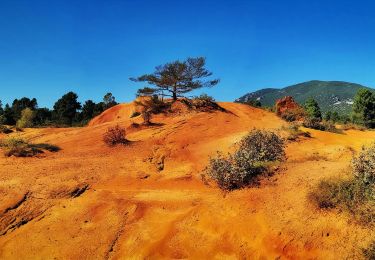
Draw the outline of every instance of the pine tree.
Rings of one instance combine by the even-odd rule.
[[[204,81],[203,79],[212,76],[212,72],[208,71],[205,67],[206,62],[204,57],[199,57],[197,58],[189,58],[184,61],[176,61],[156,67],[155,72],[151,74],[146,74],[136,78],[131,78],[132,81],[139,82],[146,82],[154,87],[146,87],[138,91],[138,95],[146,94],[150,96],[154,95],[169,96],[175,101],[179,97],[183,97],[184,94],[203,87],[212,87],[219,83],[218,79]]]
[[[317,119],[321,120],[322,118],[322,116],[320,108],[317,102],[311,97],[307,99],[304,106],[307,114],[308,116],[309,117],[313,119]]]

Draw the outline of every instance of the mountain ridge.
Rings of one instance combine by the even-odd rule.
[[[362,88],[368,89],[374,92],[374,89],[360,84],[342,81],[330,81],[312,80],[280,88],[265,88],[246,94],[234,101],[237,102],[246,102],[250,100],[259,100],[263,106],[269,107],[274,105],[276,100],[285,96],[292,96],[298,103],[303,104],[307,98],[312,97],[317,101],[322,111],[322,112],[335,111],[342,113],[347,113],[351,111],[354,97],[357,91]]]

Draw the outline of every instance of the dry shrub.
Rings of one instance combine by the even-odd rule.
[[[0,125],[0,133],[8,134],[13,132],[13,130],[12,130],[6,126],[2,125]]]
[[[335,133],[342,133],[342,130],[337,128],[336,127],[332,122],[328,121],[323,121],[323,123],[320,119],[316,118],[306,118],[303,122],[303,126],[307,128],[309,128],[317,130],[330,132]]]
[[[3,140],[0,142],[0,146],[3,150],[5,156],[26,157],[31,157],[44,152],[44,150],[52,152],[56,152],[60,150],[61,149],[57,146],[53,145],[44,143],[40,144],[33,144],[21,138],[12,137]]]
[[[137,111],[134,111],[130,116],[130,118],[133,118],[138,116],[142,114],[141,113]]]
[[[279,116],[284,120],[288,122],[293,122],[301,119],[305,117],[305,111],[301,108],[296,108],[288,110],[287,110],[281,113],[279,113]]]
[[[211,158],[208,166],[206,170],[207,175],[211,177],[218,185],[222,190],[232,190],[241,188],[252,183],[256,177],[267,170],[271,162],[281,161],[285,159],[284,144],[283,140],[279,136],[272,132],[253,130],[239,142],[237,151],[233,154],[229,154],[226,157],[220,154],[215,158]]]
[[[159,96],[153,95],[155,96],[148,97],[135,101],[136,106],[140,107],[141,109],[140,114],[143,118],[144,124],[149,125],[151,124],[152,115],[165,112],[170,106],[170,104],[165,102],[157,97]]]
[[[317,187],[310,193],[310,197],[317,206],[321,208],[337,208],[350,213],[359,223],[373,226],[375,223],[375,145],[370,146],[372,147],[362,149],[361,153],[356,157],[354,155],[352,160],[353,176],[349,179],[345,180],[335,179],[325,180],[321,181]]]
[[[311,128],[312,129],[324,131],[324,128],[322,124],[321,125],[321,120],[316,118],[306,118],[303,122],[303,126],[307,128]]]
[[[335,124],[330,121],[324,121],[323,120],[322,125],[324,129],[324,131],[335,133],[341,133],[343,132],[342,129],[340,129],[336,128]]]
[[[118,125],[117,125],[113,127],[109,127],[103,136],[103,141],[109,146],[114,146],[118,144],[126,144],[129,142],[126,138],[126,130]]]
[[[374,260],[375,258],[375,241],[373,241],[367,248],[363,249],[363,254],[365,258],[366,259],[370,260]]]
[[[339,127],[343,130],[354,130],[365,131],[367,128],[364,126],[352,123],[347,123],[340,126],[342,127]]]
[[[206,94],[202,94],[199,96],[194,97],[190,100],[186,100],[191,104],[187,104],[194,109],[200,111],[207,111],[207,112],[216,110],[223,111],[224,111],[224,109],[218,105],[214,98]]]
[[[286,139],[289,141],[295,141],[299,139],[299,137],[302,137],[311,138],[311,133],[307,131],[306,132],[299,129],[300,126],[296,123],[291,123],[291,124],[281,127],[281,130],[287,132],[288,135],[287,135]]]
[[[375,185],[375,142],[372,146],[365,148],[367,147],[362,147],[361,151],[357,157],[353,157],[352,161],[353,173],[356,178],[360,181],[368,185]]]

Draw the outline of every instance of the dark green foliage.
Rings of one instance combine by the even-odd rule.
[[[1,99],[0,101],[0,115],[1,117],[4,113],[3,105]]]
[[[184,94],[203,87],[211,87],[216,85],[219,81],[218,79],[204,81],[203,79],[211,76],[213,74],[205,68],[206,61],[202,56],[197,58],[189,58],[182,62],[178,60],[156,67],[154,73],[145,75],[135,78],[131,78],[132,81],[139,82],[146,82],[154,87],[148,87],[141,89],[137,92],[137,95],[143,95],[145,94],[149,96],[154,95],[167,96],[171,97],[176,101],[178,97],[182,97]]]
[[[354,123],[361,124],[367,127],[371,128],[375,127],[375,97],[374,93],[366,89],[359,89],[354,99],[353,110],[352,118]]]
[[[12,107],[11,107],[13,114],[12,113],[14,121],[17,122],[21,117],[21,113],[24,109],[28,108],[34,111],[36,110],[38,106],[37,104],[37,100],[34,98],[30,100],[29,98],[25,97],[24,97],[20,99],[15,99],[12,104]]]
[[[321,120],[322,118],[322,116],[319,105],[318,104],[312,97],[309,97],[306,101],[304,105],[305,111],[307,115],[309,118]]]
[[[94,117],[95,113],[96,105],[92,100],[87,100],[82,107],[81,116],[82,120],[86,120],[85,121],[89,120]]]
[[[10,125],[14,125],[18,122],[20,122],[22,110],[31,109],[32,111],[33,119],[31,124],[27,123],[28,127],[33,126],[39,127],[42,126],[83,126],[90,120],[101,113],[105,110],[117,104],[112,93],[107,93],[103,98],[103,102],[96,103],[91,100],[86,101],[81,110],[81,106],[77,99],[79,98],[75,93],[69,92],[63,96],[55,103],[53,112],[47,108],[38,108],[36,98],[30,99],[25,97],[20,99],[15,99],[12,104],[12,106],[6,105],[3,110],[1,102],[0,100],[0,124]]]
[[[243,103],[251,106],[254,107],[260,107],[262,106],[261,102],[257,99],[250,99],[246,101]]]
[[[46,108],[38,108],[35,112],[34,125],[38,126],[42,126],[47,125],[51,123],[52,123],[52,112],[50,109]]]
[[[78,97],[74,92],[68,92],[68,93],[64,95],[55,103],[53,112],[56,120],[60,123],[70,125],[72,125],[74,119],[77,115],[77,111],[81,108],[81,104],[77,101]]]
[[[244,102],[249,99],[255,99],[260,98],[263,107],[270,107],[274,105],[277,99],[287,96],[292,96],[298,103],[303,104],[310,97],[314,98],[318,103],[322,112],[335,111],[342,115],[346,115],[350,114],[352,107],[351,103],[357,91],[362,88],[367,88],[361,85],[352,83],[337,81],[321,81],[315,80],[298,84],[281,89],[271,88],[263,89],[246,95],[236,100],[239,102]]]
[[[149,87],[145,87],[141,89],[138,89],[136,95],[137,97],[146,96],[152,96],[156,94],[158,92],[154,89]]]
[[[104,109],[103,111],[118,104],[115,99],[115,98],[112,93],[109,92],[104,95],[103,100]]]
[[[13,116],[14,114],[12,108],[8,105],[10,104],[6,104],[4,108],[4,111],[3,115],[5,119],[4,122],[4,124],[9,125],[15,125],[16,121],[15,121]]]
[[[338,123],[345,124],[349,123],[351,121],[349,115],[345,114],[341,114],[336,111],[330,112],[332,111],[327,111],[324,115],[324,120],[327,121],[334,123]]]
[[[259,174],[267,171],[269,162],[281,161],[285,159],[284,144],[283,140],[273,132],[270,132],[258,130],[252,130],[247,136],[242,139],[238,145],[238,148],[234,154],[230,154],[226,157],[220,154],[215,158],[211,158],[209,165],[206,169],[206,173],[216,182],[221,189],[226,190],[231,190],[241,188],[252,183]]]

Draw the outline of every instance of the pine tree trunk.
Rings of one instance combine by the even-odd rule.
[[[173,101],[176,101],[177,99],[177,92],[176,94],[177,90],[176,86],[174,86],[173,91]]]

